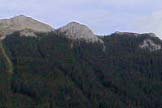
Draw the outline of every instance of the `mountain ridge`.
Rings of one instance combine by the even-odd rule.
[[[9,19],[1,19],[0,22],[0,38],[1,40],[5,39],[6,35],[10,34],[14,32],[19,32],[20,36],[23,36],[28,37],[28,36],[32,37],[36,37],[38,36],[37,34],[38,32],[47,33],[52,32],[56,32],[64,34],[65,35],[59,35],[62,36],[65,38],[78,42],[84,41],[87,43],[98,43],[102,45],[102,49],[105,53],[106,48],[107,49],[104,43],[102,36],[99,36],[93,33],[93,31],[87,26],[83,24],[81,24],[77,22],[71,22],[64,26],[57,29],[52,28],[51,26],[44,23],[36,20],[30,17],[29,17],[22,15],[18,15],[20,16],[16,16]],[[151,39],[145,39],[144,41],[139,44],[139,48],[143,49],[147,49],[151,51],[154,51],[161,50],[162,46],[161,44],[158,44]],[[142,36],[156,37],[159,38],[153,33],[143,33],[143,34],[128,32],[120,32],[118,31],[116,32],[106,36],[124,36],[137,37],[135,38]],[[71,43],[71,47],[74,47],[73,42]]]
[[[1,37],[1,39],[4,39],[5,37],[5,35],[12,33],[16,31],[23,31],[22,34],[22,35],[26,36],[30,35],[36,37],[35,33],[33,32],[44,32],[59,31],[64,33],[68,36],[65,38],[68,38],[74,40],[83,40],[87,42],[98,42],[103,44],[103,42],[101,38],[97,38],[101,35],[96,35],[89,27],[83,24],[81,24],[77,22],[71,22],[64,26],[57,29],[55,29],[51,26],[40,21],[34,19],[30,17],[24,15],[20,15],[7,19],[0,19],[0,30],[1,34],[4,34],[4,37]],[[116,32],[110,35],[125,35],[138,36],[143,35],[138,33],[124,32]],[[157,36],[153,33],[144,33],[151,36],[155,37]]]

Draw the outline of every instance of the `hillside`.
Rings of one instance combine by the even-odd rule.
[[[134,34],[129,34],[125,33],[123,34],[115,33],[109,36],[101,37],[97,37],[103,40],[104,44],[104,51],[103,48],[103,43],[88,43],[84,41],[76,41],[65,38],[64,33],[53,32],[47,33],[36,33],[37,37],[32,37],[20,36],[20,32],[16,32],[9,35],[2,41],[2,48],[0,48],[0,52],[6,51],[4,53],[0,53],[0,88],[1,86],[0,98],[1,108],[158,108],[162,107],[162,85],[162,66],[161,68],[162,60],[162,51],[160,47],[162,44],[161,40],[156,37],[153,37],[148,34],[141,34],[138,36],[134,36]],[[10,61],[11,61],[13,66],[12,65],[13,72],[12,74],[8,73]],[[144,44],[145,47],[139,47]],[[150,41],[145,41],[146,40],[152,40]]]

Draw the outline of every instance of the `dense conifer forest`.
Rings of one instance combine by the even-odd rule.
[[[109,36],[100,37],[104,41],[105,45],[98,43],[87,43],[83,41],[73,41],[62,37],[63,34],[53,32],[49,33],[37,33],[38,37],[27,37],[19,36],[19,31],[7,36],[7,38],[0,43],[0,108],[162,108],[162,50],[154,51],[152,52],[147,49],[143,49],[139,48],[139,44],[143,42],[144,39],[150,39],[159,44],[162,44],[161,40],[156,37],[151,37],[148,35],[143,35],[139,37],[117,35],[113,34]],[[103,50],[104,46],[106,49]]]

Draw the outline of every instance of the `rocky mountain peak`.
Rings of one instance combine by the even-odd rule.
[[[30,29],[36,32],[49,32],[55,30],[52,27],[44,23],[43,23],[31,18],[32,17],[28,17],[23,15],[21,15],[8,19],[1,19],[0,22],[0,33],[1,31],[4,35],[12,33],[16,31],[22,31],[20,30]]]
[[[91,43],[98,42],[103,43],[103,41],[93,33],[91,29],[84,25],[76,22],[72,22],[63,27],[58,29],[58,31],[65,33],[65,34],[67,37],[68,38],[74,40],[85,40],[87,42],[93,42]]]

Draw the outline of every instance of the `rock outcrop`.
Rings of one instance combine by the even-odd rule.
[[[101,39],[95,35],[92,31],[93,30],[90,30],[87,26],[80,24],[76,22],[72,22],[63,27],[58,29],[59,32],[65,33],[65,36],[70,39],[73,40],[83,40],[87,42],[96,43],[94,42],[105,43],[101,40],[103,39]]]
[[[142,44],[139,45],[139,47],[143,49],[147,49],[151,51],[154,51],[161,50],[162,47],[161,44],[156,44],[153,40],[149,39],[145,39]]]

